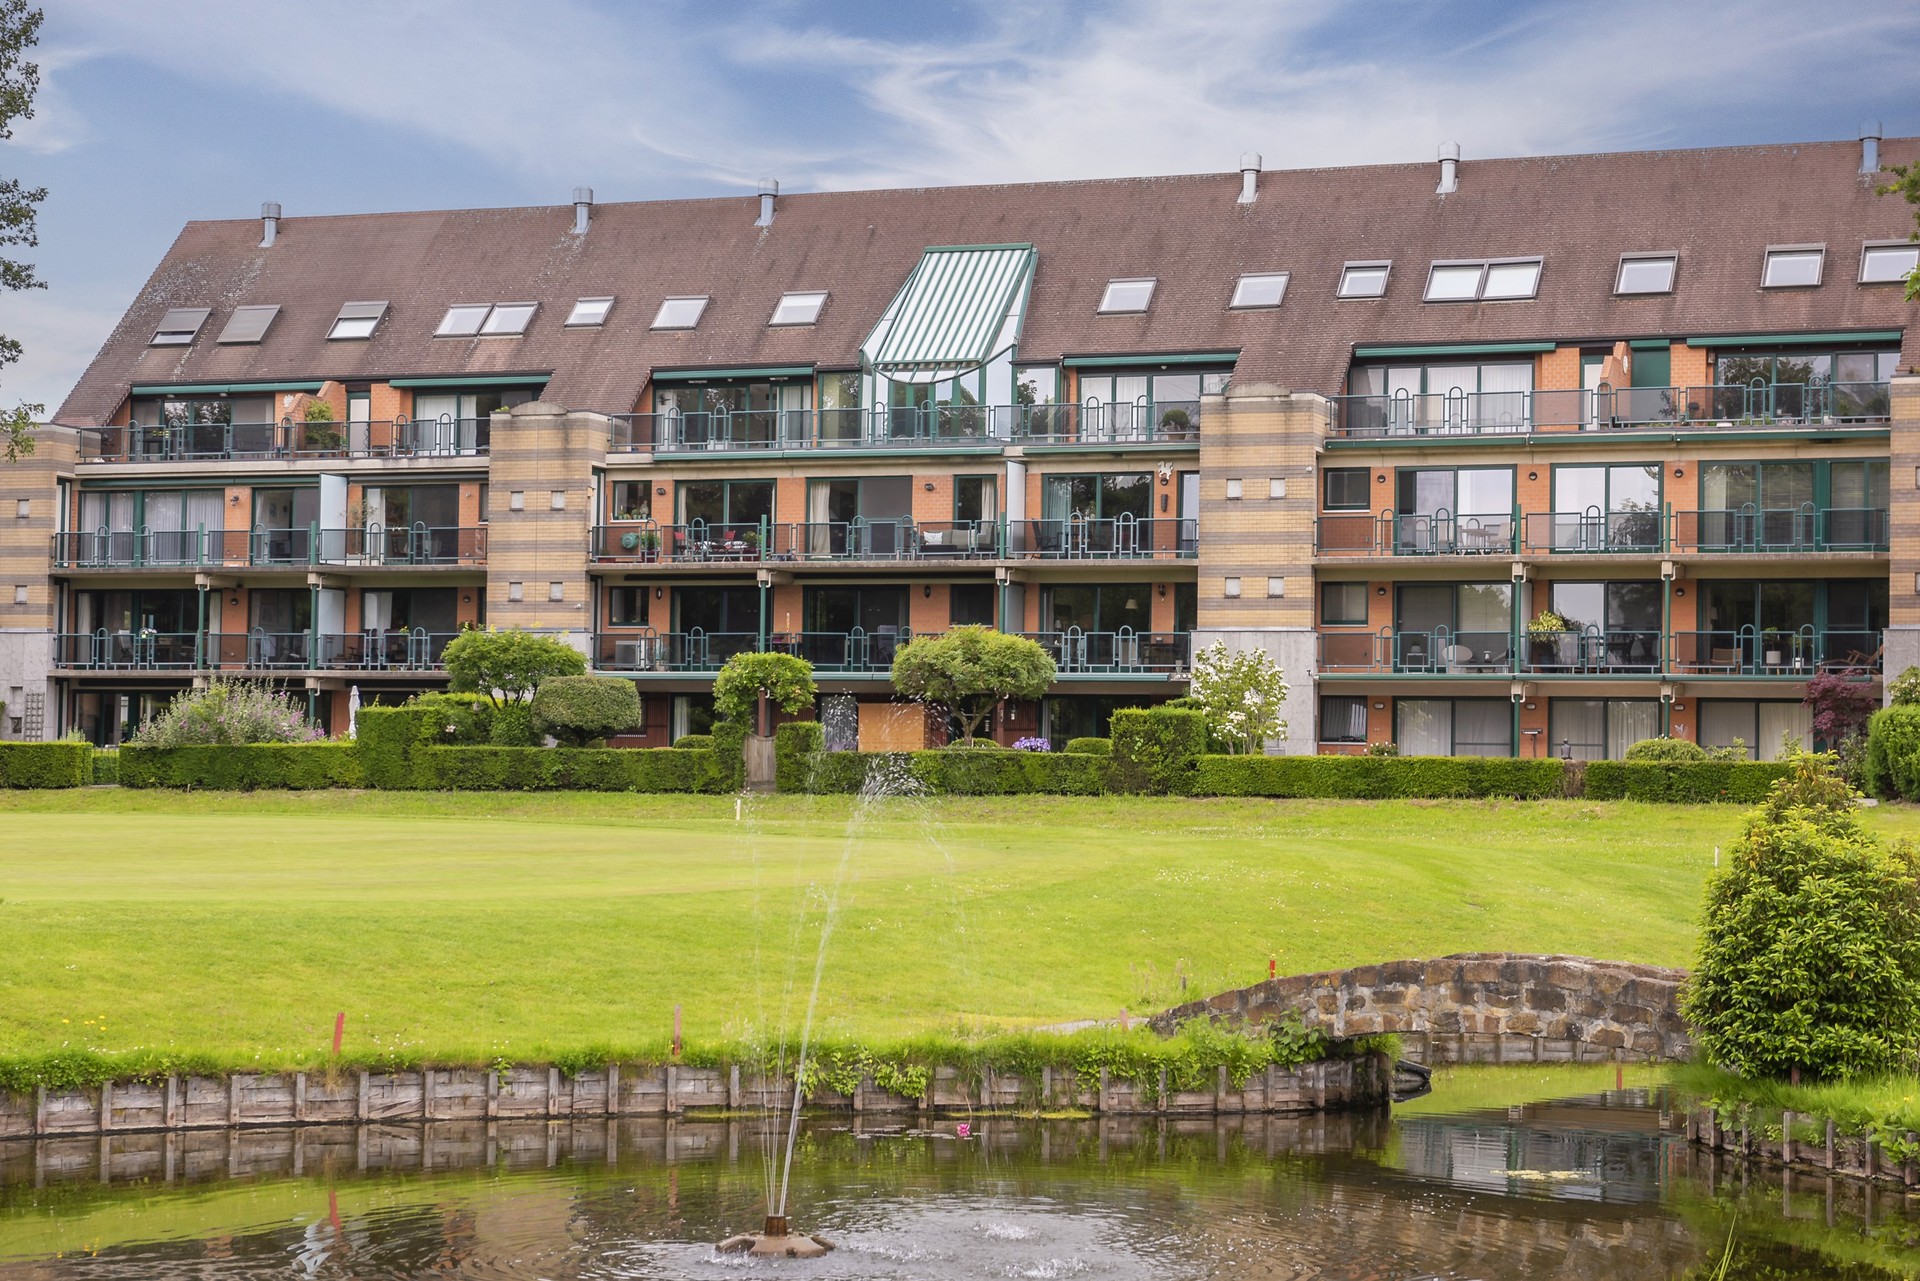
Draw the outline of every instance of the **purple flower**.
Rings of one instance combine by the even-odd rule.
[[[1033,752],[1047,752],[1051,750],[1051,745],[1048,739],[1040,737],[1024,737],[1015,741],[1012,745],[1013,750]]]

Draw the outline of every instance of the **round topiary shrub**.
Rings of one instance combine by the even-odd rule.
[[[713,749],[713,737],[709,734],[685,734],[673,741],[672,747],[678,749]]]
[[[535,732],[550,735],[566,746],[583,747],[609,736],[638,729],[643,719],[637,688],[631,680],[606,676],[561,676],[542,681],[531,702],[532,725]]]
[[[1071,754],[1102,756],[1112,756],[1112,743],[1110,739],[1102,737],[1076,737],[1068,740],[1064,749],[1066,753]]]
[[[1636,742],[1626,750],[1625,759],[1629,761],[1674,762],[1702,761],[1708,758],[1707,751],[1691,741],[1669,738],[1657,737]]]
[[[1703,1053],[1714,1063],[1748,1077],[1781,1078],[1798,1071],[1823,1080],[1912,1069],[1920,1049],[1920,861],[1905,841],[1886,847],[1860,826],[1849,789],[1816,754],[1801,754],[1749,820],[1726,866],[1709,880],[1697,964],[1683,997],[1683,1012]]]

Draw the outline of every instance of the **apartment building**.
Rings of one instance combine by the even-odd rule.
[[[1509,160],[1261,172],[1050,184],[749,197],[508,209],[200,222],[187,225],[26,461],[0,478],[0,685],[10,738],[79,731],[111,743],[178,690],[225,672],[296,690],[337,733],[352,701],[393,700],[444,684],[440,653],[463,626],[523,626],[556,632],[641,689],[647,746],[705,726],[713,673],[732,652],[777,648],[813,661],[840,741],[916,747],[944,731],[888,697],[892,655],[910,638],[976,622],[1035,637],[1059,664],[1048,698],[1005,710],[997,735],[1102,733],[1110,710],[1182,694],[1197,646],[1264,647],[1287,669],[1291,752],[1348,751],[1391,740],[1405,751],[1606,757],[1655,732],[1775,753],[1783,735],[1808,736],[1804,684],[1823,671],[1874,685],[1920,657],[1920,356],[1901,282],[1916,260],[1907,207],[1874,191],[1881,165],[1920,158],[1920,140],[1856,142]]]

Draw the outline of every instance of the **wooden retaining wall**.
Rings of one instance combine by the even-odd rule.
[[[1782,1136],[1776,1139],[1743,1125],[1736,1127],[1722,1126],[1712,1108],[1699,1108],[1677,1116],[1674,1123],[1682,1128],[1688,1142],[1715,1154],[1726,1153],[1745,1161],[1784,1168],[1788,1173],[1799,1171],[1901,1185],[1909,1190],[1920,1186],[1920,1162],[1890,1160],[1880,1142],[1869,1136],[1838,1136],[1833,1120],[1788,1112]],[[1803,1125],[1811,1123],[1823,1130],[1821,1138],[1814,1140],[1786,1138],[1796,1120]],[[1916,1135],[1909,1131],[1904,1137],[1906,1144],[1916,1145]]]
[[[157,1082],[117,1082],[89,1088],[0,1095],[0,1138],[230,1127],[391,1122],[682,1115],[690,1111],[785,1110],[793,1099],[792,1079],[743,1076],[739,1067],[613,1066],[568,1077],[555,1067],[435,1068],[387,1073],[372,1072],[235,1074],[227,1077],[173,1076]],[[1290,1070],[1268,1068],[1235,1090],[1223,1066],[1208,1090],[1171,1091],[1163,1073],[1156,1091],[1101,1073],[1097,1084],[1084,1085],[1070,1072],[1045,1069],[1039,1081],[992,1072],[977,1082],[950,1067],[936,1068],[926,1097],[915,1099],[879,1090],[865,1078],[850,1095],[821,1091],[807,1099],[807,1107],[864,1113],[897,1114],[1082,1109],[1101,1114],[1200,1116],[1259,1113],[1296,1113],[1386,1106],[1392,1066],[1382,1054],[1359,1058],[1313,1062]]]

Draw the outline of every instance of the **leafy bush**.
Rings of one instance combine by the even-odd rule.
[[[22,789],[75,788],[85,786],[92,780],[94,749],[91,744],[60,742],[15,742],[0,744],[0,787]]]
[[[415,787],[411,758],[417,746],[443,732],[444,716],[437,707],[410,704],[399,707],[368,706],[361,709],[356,726],[356,741],[367,786],[378,789],[405,790]]]
[[[117,750],[107,749],[98,749],[93,752],[92,765],[92,782],[96,785],[117,785],[119,781],[119,758]]]
[[[1630,761],[1685,762],[1707,760],[1707,752],[1697,744],[1687,740],[1664,737],[1657,737],[1638,741],[1628,747],[1624,759]]]
[[[620,677],[587,675],[549,678],[540,685],[530,705],[533,731],[551,736],[567,747],[587,747],[608,737],[638,729],[642,723],[642,708],[634,681]]]
[[[1632,800],[1657,803],[1754,803],[1764,798],[1769,788],[1789,771],[1784,763],[1710,759],[1686,761],[1595,761],[1586,763],[1584,797],[1596,800]]]
[[[437,693],[421,693],[409,699],[406,707],[432,711],[434,715],[421,721],[421,742],[442,745],[478,745],[488,742],[498,712],[494,703],[475,694]]]
[[[184,691],[138,730],[132,741],[140,746],[163,747],[311,742],[324,736],[308,721],[304,710],[263,683],[215,678],[204,688]]]
[[[1748,822],[1725,867],[1709,879],[1697,963],[1683,996],[1682,1010],[1710,1061],[1748,1077],[1784,1077],[1796,1069],[1824,1079],[1912,1069],[1920,1043],[1920,861],[1905,841],[1886,848],[1860,826],[1846,783],[1831,773],[1821,756],[1799,753]]]
[[[1358,799],[1511,797],[1532,799],[1563,795],[1564,763],[1557,758],[1403,757],[1351,756],[1245,757],[1210,755],[1199,759],[1192,788],[1196,795]]]
[[[722,780],[721,792],[737,792],[745,785],[745,741],[750,728],[747,723],[723,720],[715,724],[712,730],[714,762]]]
[[[960,723],[963,740],[971,743],[1001,702],[1009,698],[1039,699],[1055,680],[1055,662],[1045,649],[1030,639],[982,626],[960,626],[936,636],[917,637],[897,650],[891,672],[892,686],[902,697],[950,712]]]
[[[1361,755],[1365,757],[1386,758],[1398,758],[1401,754],[1397,744],[1392,742],[1369,742],[1363,749]]]
[[[486,742],[492,746],[511,747],[542,746],[542,738],[535,728],[530,704],[515,702],[502,705],[495,710]]]
[[[674,740],[671,746],[680,749],[692,749],[711,750],[714,745],[712,735],[708,734],[685,734]]]
[[[1122,790],[1161,794],[1184,794],[1192,787],[1195,763],[1206,748],[1208,723],[1204,712],[1159,707],[1142,709],[1116,709],[1111,718],[1115,782]]]
[[[320,741],[308,743],[150,747],[133,744],[120,750],[120,785],[131,788],[167,788],[248,791],[265,788],[303,790],[365,786],[366,778],[359,749],[354,743]]]
[[[1102,737],[1077,737],[1068,740],[1064,749],[1067,753],[1107,757],[1112,755],[1113,745],[1111,739]]]
[[[1808,680],[1802,704],[1812,711],[1811,730],[1816,739],[1828,745],[1835,745],[1864,733],[1868,720],[1880,704],[1867,680],[1831,672],[1820,672]]]
[[[509,748],[495,747],[417,748],[413,754],[414,785],[423,790],[499,790],[504,791],[571,790],[648,793],[729,791],[711,751],[667,748],[643,749]]]
[[[551,677],[581,675],[587,670],[584,657],[565,642],[520,628],[492,630],[467,629],[448,643],[442,655],[451,693],[475,693],[498,705],[527,702],[541,683]]]
[[[1883,798],[1920,799],[1920,704],[1898,704],[1874,713],[1868,721],[1865,773],[1867,790]]]
[[[737,723],[752,733],[761,694],[765,694],[771,705],[792,716],[812,708],[817,691],[810,662],[792,655],[775,653],[739,653],[728,658],[715,678],[713,692],[715,712],[721,719]]]
[[[1280,714],[1289,692],[1280,667],[1265,650],[1254,648],[1231,650],[1219,640],[1194,655],[1191,679],[1192,698],[1200,704],[1210,732],[1232,754],[1258,755],[1269,740],[1286,737],[1287,727]]]
[[[1920,705],[1920,666],[1913,666],[1905,669],[1886,684],[1886,692],[1889,706],[1899,706]]]
[[[786,722],[776,727],[774,736],[776,791],[786,793],[803,793],[808,791],[815,758],[824,751],[824,727],[816,720]]]

